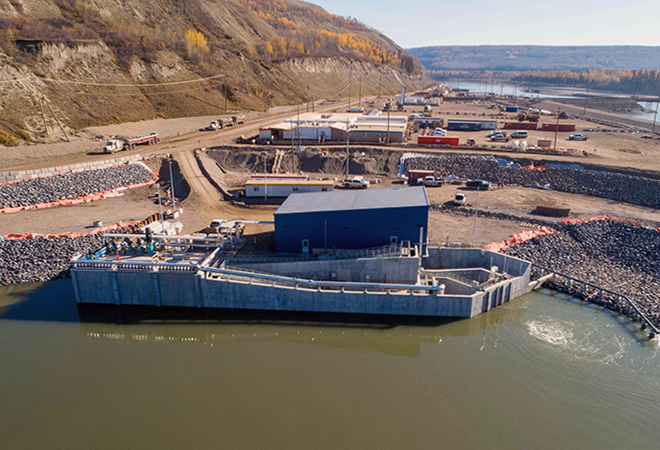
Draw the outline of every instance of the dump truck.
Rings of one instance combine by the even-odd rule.
[[[117,137],[114,139],[109,139],[103,149],[103,153],[115,153],[115,152],[134,148],[138,145],[152,145],[159,142],[158,133],[152,133],[148,135],[129,138],[125,137]]]

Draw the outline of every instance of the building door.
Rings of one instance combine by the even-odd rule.
[[[309,240],[307,239],[303,239],[302,242],[302,253],[305,254],[309,254]]]

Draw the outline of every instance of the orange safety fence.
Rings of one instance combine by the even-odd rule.
[[[524,231],[520,233],[512,235],[502,243],[496,242],[491,242],[484,247],[484,250],[498,252],[542,235],[555,234],[554,230],[548,227],[543,227],[538,229],[529,231]]]
[[[37,237],[49,239],[53,239],[67,237],[75,238],[97,234],[116,229],[135,225],[140,222],[119,222],[115,224],[98,228],[92,231],[81,233],[68,232],[68,233],[43,234],[29,233],[11,233],[3,237],[7,240],[32,239],[37,238]]]
[[[501,251],[539,236],[549,234],[554,234],[554,230],[547,227],[543,227],[539,229],[531,231],[526,231],[513,235],[502,243],[496,242],[491,242],[484,247],[484,250],[493,251]],[[600,220],[608,220],[640,226],[642,225],[640,223],[626,219],[619,218],[605,215],[582,219],[570,219],[562,221],[559,223],[570,225],[590,222]],[[655,229],[660,232],[660,228]]]
[[[159,176],[155,171],[149,169],[155,177],[152,180],[142,183],[119,187],[102,193],[89,194],[82,197],[71,199],[62,199],[57,201],[17,207],[10,207],[0,208],[0,214],[6,214],[29,210],[38,209],[51,208],[49,207],[72,205],[84,203],[105,199],[114,194],[120,189],[124,188],[129,189],[140,187],[152,184],[158,180]]]

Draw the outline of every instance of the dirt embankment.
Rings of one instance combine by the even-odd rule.
[[[293,172],[299,170],[306,173],[321,174],[340,174],[346,172],[346,153],[345,148],[337,147],[307,147],[305,151],[292,153],[292,149],[279,149],[284,151],[279,168],[282,173]],[[209,149],[206,153],[213,159],[225,170],[249,173],[264,172],[264,158],[267,171],[272,172],[276,162],[276,148],[272,147],[238,146],[222,146]],[[402,151],[368,147],[350,147],[350,174],[386,177],[396,177]]]

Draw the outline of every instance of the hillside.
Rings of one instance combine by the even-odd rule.
[[[44,142],[58,135],[54,114],[68,127],[75,130],[87,126],[163,117],[221,114],[226,110],[253,109],[264,110],[273,105],[301,102],[308,98],[347,97],[349,78],[353,79],[352,95],[356,96],[358,79],[369,80],[361,86],[364,95],[377,93],[381,82],[383,92],[398,92],[402,83],[415,86],[431,82],[423,66],[388,38],[360,22],[329,14],[318,6],[298,1],[262,0],[137,0],[84,2],[76,0],[0,0],[0,144],[15,145],[31,141]],[[41,109],[52,134],[46,138]],[[206,78],[203,82],[175,83]]]
[[[430,70],[556,70],[571,69],[580,70],[589,69],[612,70],[660,69],[660,47],[631,46],[543,46],[483,45],[485,46],[443,46],[423,47],[408,49],[409,53],[419,59],[426,68]]]

